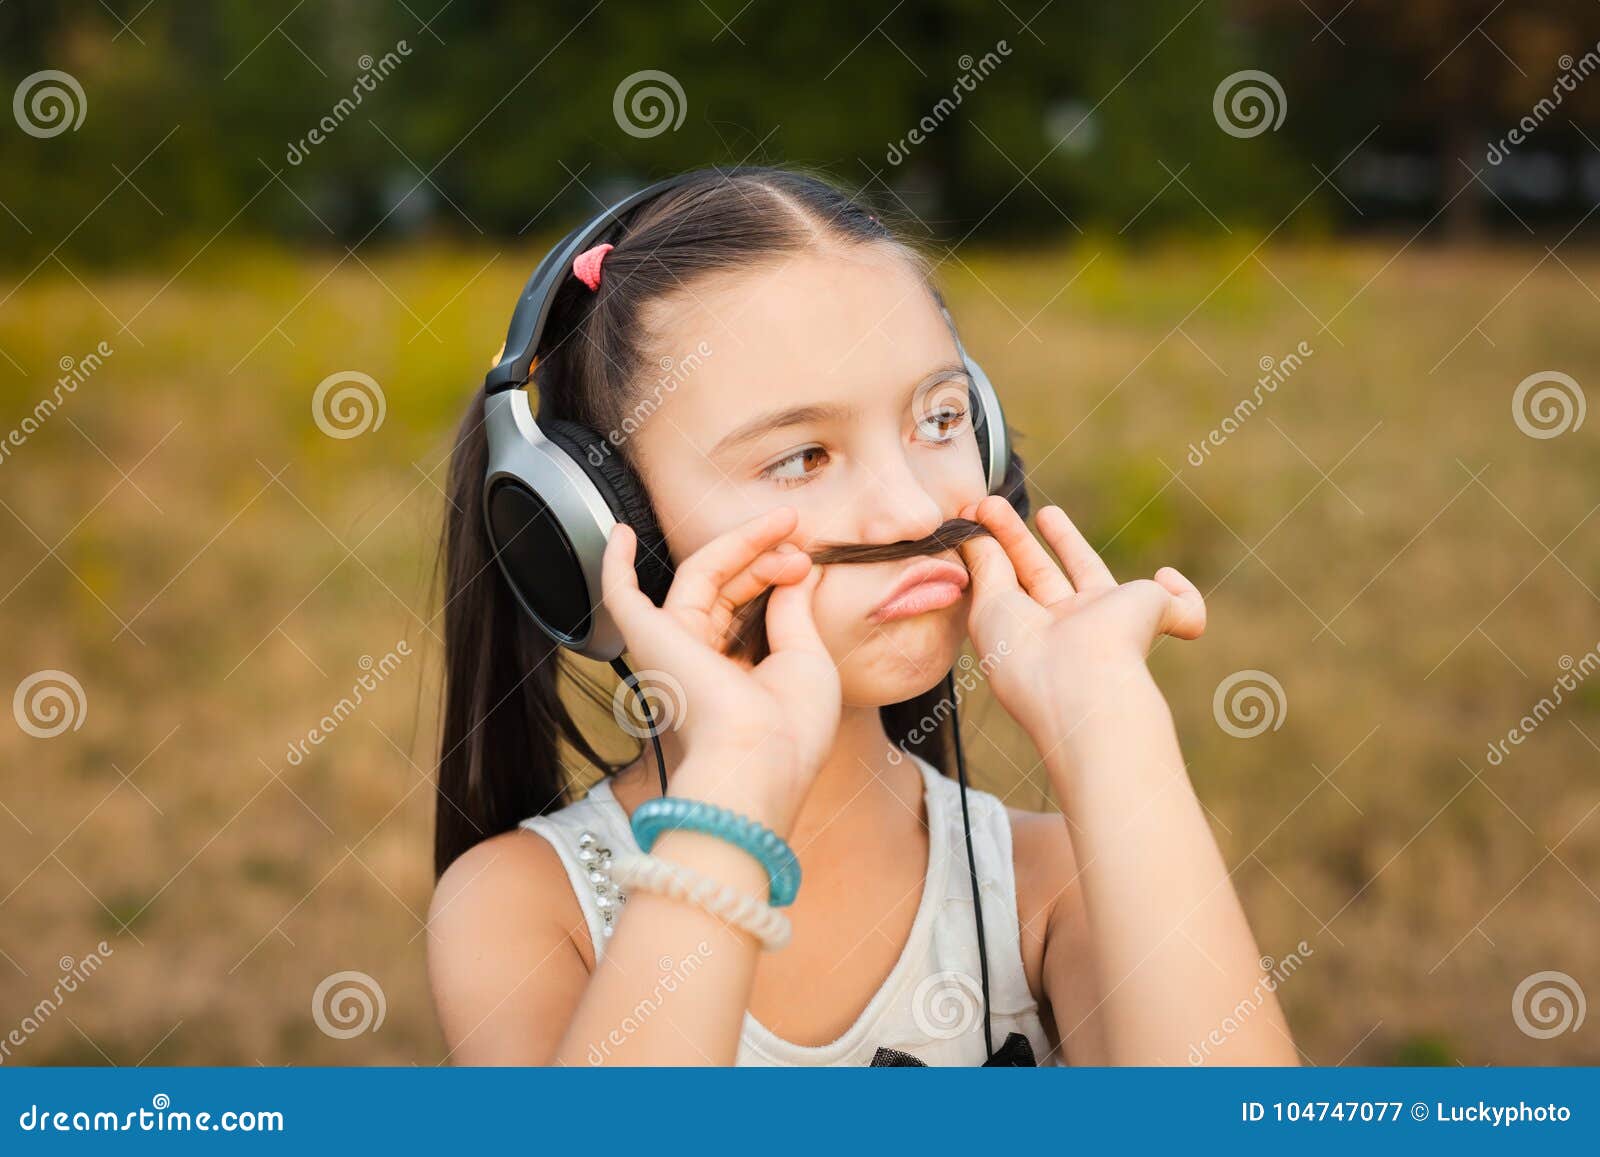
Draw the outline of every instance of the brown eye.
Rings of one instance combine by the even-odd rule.
[[[774,480],[781,485],[790,486],[802,484],[826,464],[828,457],[826,450],[819,446],[810,446],[801,449],[770,465],[762,470],[761,478]]]
[[[919,420],[918,425],[919,434],[932,441],[939,442],[949,441],[961,431],[967,417],[967,412],[965,408],[951,404],[946,404],[935,408]]]

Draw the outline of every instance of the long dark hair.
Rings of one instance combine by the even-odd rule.
[[[562,751],[609,776],[628,764],[608,761],[583,733],[562,693],[565,687],[597,704],[609,704],[613,689],[600,683],[540,633],[520,607],[495,562],[482,515],[487,443],[483,425],[485,396],[479,390],[459,427],[451,464],[448,507],[441,549],[445,605],[445,682],[440,744],[435,866],[438,875],[475,843],[566,805],[569,787]],[[612,230],[602,286],[593,294],[572,278],[555,296],[533,379],[541,416],[573,420],[601,430],[617,428],[649,376],[647,307],[712,272],[739,268],[818,245],[890,245],[918,270],[937,300],[929,259],[884,222],[884,212],[850,197],[821,176],[792,169],[741,167],[696,171],[683,183],[636,207]],[[888,737],[950,774],[955,758],[940,685],[915,698],[879,709]],[[1013,455],[1004,492],[1022,514],[1028,511],[1021,462]]]

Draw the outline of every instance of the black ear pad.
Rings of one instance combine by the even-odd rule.
[[[539,429],[549,440],[559,446],[584,470],[619,521],[628,524],[636,533],[638,540],[635,565],[641,589],[657,606],[663,604],[673,576],[673,569],[662,532],[643,485],[620,451],[597,431],[580,423],[558,419],[540,418]]]

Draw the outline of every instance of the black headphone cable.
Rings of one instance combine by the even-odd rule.
[[[664,798],[668,794],[666,767],[653,712],[637,678],[620,655],[610,661],[610,665],[626,685],[632,689],[645,722],[647,731],[652,744],[660,778],[661,794]]]
[[[951,707],[950,720],[955,751],[967,856],[976,924],[977,941],[980,960],[980,981],[983,1005],[983,1021],[986,1057],[994,1057],[990,1012],[989,973],[979,883],[976,868],[967,796],[968,784],[964,751],[961,739],[959,719],[959,707],[955,689],[954,668],[945,680]]]

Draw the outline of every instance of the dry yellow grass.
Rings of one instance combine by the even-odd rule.
[[[1001,388],[1033,469],[1036,496],[1063,502],[1125,577],[1178,564],[1208,592],[1212,627],[1200,644],[1160,646],[1153,660],[1176,714],[1192,772],[1267,955],[1313,949],[1282,994],[1303,1052],[1313,1061],[1478,1063],[1600,1063],[1595,1027],[1538,1040],[1516,1028],[1511,995],[1524,976],[1559,969],[1600,999],[1600,680],[1587,682],[1498,767],[1484,752],[1550,691],[1562,668],[1600,644],[1595,422],[1553,439],[1528,438],[1512,421],[1512,390],[1534,371],[1563,370],[1594,391],[1600,356],[1592,324],[1600,258],[1524,248],[1445,253],[1395,239],[1345,244],[1128,248],[1092,239],[1042,255],[967,254],[947,282],[970,344]],[[53,390],[58,362],[109,342],[113,354],[0,464],[0,617],[6,694],[36,670],[63,669],[81,681],[88,706],[82,728],[48,740],[0,727],[0,1037],[26,1020],[55,985],[62,956],[79,962],[104,938],[114,952],[4,1063],[436,1063],[443,1055],[426,988],[422,923],[430,889],[431,761],[439,645],[430,581],[448,434],[536,253],[435,248],[347,257],[214,248],[185,270],[113,275],[40,269],[0,310],[0,392],[0,439]],[[1045,807],[1045,784],[1019,733],[980,695],[968,739],[979,783],[1020,806]],[[326,437],[311,420],[312,389],[343,369],[372,374],[387,399],[382,427],[347,441]],[[1213,691],[1233,671],[1270,671],[1288,698],[1282,727],[1248,740],[1227,735],[1213,718]],[[345,1040],[325,1035],[312,1018],[313,990],[343,969],[375,977],[387,1002],[382,1028]],[[404,640],[414,653],[298,766],[287,751],[356,684],[362,655],[378,660]],[[1185,457],[1254,387],[1261,357],[1282,358],[1304,340],[1313,354],[1199,467]]]

